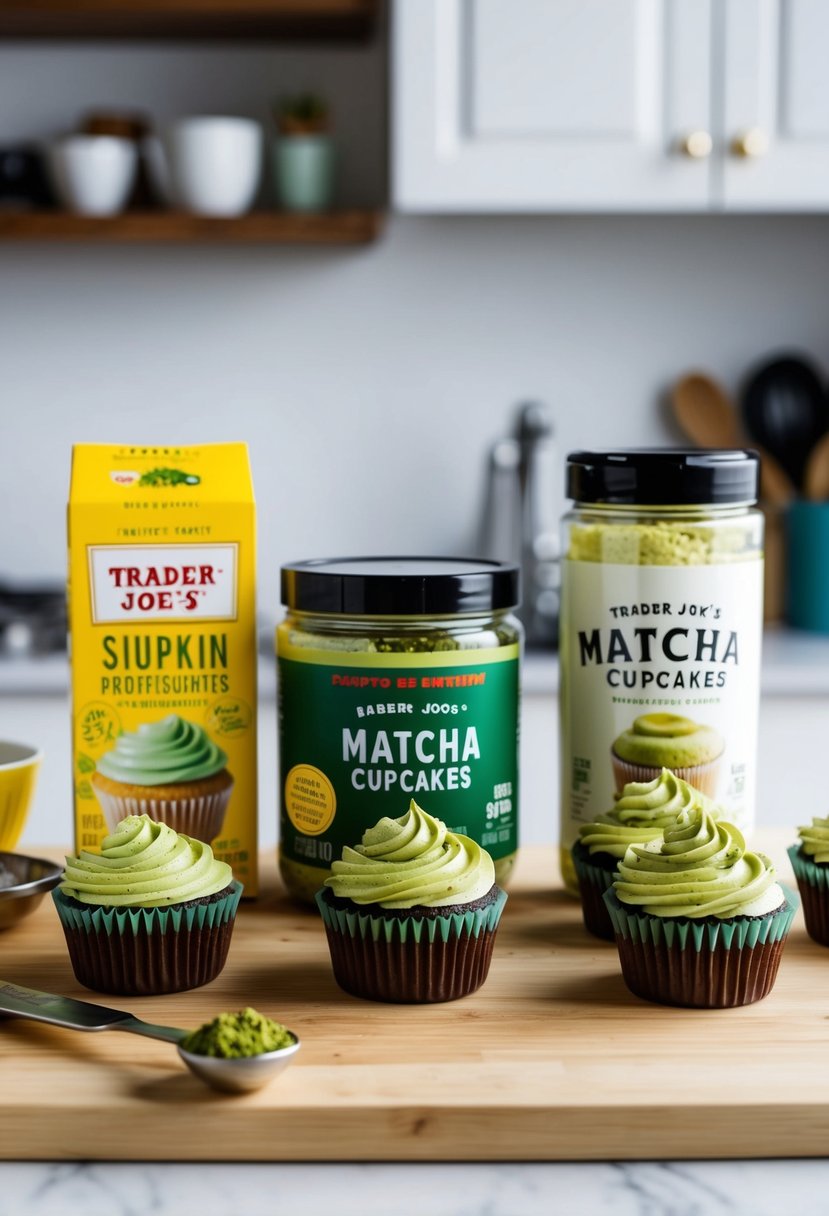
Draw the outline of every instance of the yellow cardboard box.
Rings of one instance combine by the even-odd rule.
[[[95,848],[123,814],[148,813],[197,838],[210,839],[216,855],[231,864],[248,897],[257,893],[256,640],[255,611],[255,506],[246,444],[230,443],[187,447],[152,447],[82,444],[74,447],[68,517],[69,549],[69,617],[72,675],[73,780],[76,848]]]

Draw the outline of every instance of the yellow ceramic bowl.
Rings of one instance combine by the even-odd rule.
[[[38,771],[43,753],[35,747],[11,742],[0,741],[0,851],[13,851],[21,837],[35,786]]]

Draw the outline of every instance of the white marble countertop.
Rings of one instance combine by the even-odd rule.
[[[776,628],[765,631],[761,685],[763,694],[774,696],[808,696],[829,695],[829,637]],[[65,695],[69,687],[69,674],[66,656],[59,654],[42,657],[0,660],[0,695]],[[557,693],[559,675],[557,654],[532,651],[525,655],[523,670],[523,690],[528,695]],[[275,700],[275,663],[269,655],[261,655],[259,665],[259,693],[262,700]]]
[[[798,1161],[448,1165],[294,1165],[46,1164],[0,1164],[0,1212],[5,1216],[60,1216],[82,1212],[86,1216],[174,1216],[195,1211],[201,1216],[269,1216],[276,1212],[314,1216],[499,1216],[546,1216],[558,1212],[620,1216],[778,1216],[791,1210],[809,1216],[827,1211],[824,1190],[829,1182],[829,1161]]]

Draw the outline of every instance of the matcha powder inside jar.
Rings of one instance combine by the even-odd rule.
[[[625,783],[654,780],[665,766],[720,804],[723,817],[750,832],[754,822],[756,744],[762,616],[763,517],[756,508],[759,461],[750,451],[621,450],[571,453],[567,465],[568,493],[576,505],[564,520],[561,638],[561,780],[560,835],[562,869],[567,886],[577,889],[570,853],[580,827],[607,813]]]
[[[400,818],[413,799],[455,832],[472,837],[494,857],[497,883],[504,886],[516,859],[518,827],[518,754],[520,623],[510,614],[518,605],[518,568],[497,562],[436,558],[348,558],[295,563],[281,568],[281,587],[286,616],[276,632],[279,688],[280,822],[279,867],[290,894],[310,903],[345,846],[353,846],[381,817]]]

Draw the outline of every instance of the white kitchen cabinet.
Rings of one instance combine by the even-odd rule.
[[[829,0],[396,0],[393,37],[393,197],[398,209],[411,212],[776,211],[829,209],[829,90],[825,83],[825,48],[829,43]]]
[[[395,203],[402,211],[701,210],[711,197],[710,160],[683,150],[703,152],[711,121],[711,0],[398,0],[395,8],[393,66],[394,112],[393,166]]]
[[[829,207],[829,92],[826,69],[826,50],[829,45],[829,3],[825,0],[728,0],[723,9],[723,150],[722,203],[726,210],[814,210]]]

